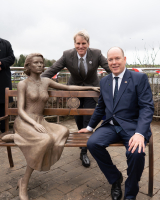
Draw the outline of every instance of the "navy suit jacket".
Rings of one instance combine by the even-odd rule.
[[[89,125],[90,127],[95,128],[100,121],[105,114],[106,118],[103,122],[101,126],[107,123],[113,118],[115,119],[126,133],[132,136],[137,132],[143,135],[148,142],[151,135],[150,127],[150,123],[151,123],[154,110],[152,95],[151,89],[149,84],[147,75],[142,73],[133,72],[126,69],[126,70],[121,83],[116,100],[114,107],[113,104],[113,90],[112,86],[113,80],[112,74],[110,74],[102,79],[101,78],[100,85],[100,95],[97,106],[94,113],[91,118]]]

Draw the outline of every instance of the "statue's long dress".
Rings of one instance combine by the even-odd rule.
[[[48,94],[47,89],[43,90],[45,88],[41,86],[39,87],[28,81],[26,89],[26,94],[25,110],[30,117],[40,124],[44,126],[47,131],[46,133],[41,133],[37,131],[32,125],[25,121],[19,116],[15,119],[14,126],[14,133],[15,131],[14,141],[19,147],[23,153],[26,159],[28,165],[33,169],[40,171],[45,171],[49,170],[52,165],[57,161],[58,161],[61,155],[67,138],[69,133],[67,128],[61,125],[56,124],[47,122],[42,115],[45,104],[49,98]]]

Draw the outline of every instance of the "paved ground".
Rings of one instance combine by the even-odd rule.
[[[30,180],[28,189],[30,199],[37,200],[105,200],[111,200],[110,193],[111,187],[106,179],[99,169],[96,163],[90,154],[88,152],[91,162],[91,166],[88,168],[84,168],[81,164],[79,157],[80,150],[77,148],[65,148],[62,155],[60,160],[52,167],[50,171],[46,172],[40,172],[34,171]],[[18,200],[18,190],[16,190],[16,186],[18,181],[20,177],[22,177],[25,171],[26,163],[24,158],[21,152],[18,148],[12,148],[13,156],[15,167],[11,169],[9,167],[7,156],[6,148],[2,147],[0,150],[0,200]],[[136,200],[160,200],[160,122],[152,122],[152,129],[154,136],[154,196],[151,198],[147,196],[148,184],[148,157],[146,154],[146,160],[145,167],[140,183],[140,190]],[[113,159],[113,161],[117,166],[119,170],[123,173],[124,179],[127,177],[126,172],[127,165],[126,164],[125,150],[124,147],[110,147],[108,149]],[[70,129],[70,131],[76,131],[76,126],[74,120],[68,120],[62,123]],[[123,183],[123,194],[124,192],[124,181]],[[148,151],[145,153],[148,154]]]

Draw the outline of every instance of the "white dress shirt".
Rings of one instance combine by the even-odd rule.
[[[126,67],[124,70],[124,71],[117,76],[118,78],[119,76],[118,81],[118,90],[119,90],[121,83],[122,80],[125,72],[126,71]],[[112,72],[112,74],[113,80],[112,78],[113,82],[113,85],[112,83],[113,87],[113,96],[114,98],[114,94],[115,86],[116,82],[114,77],[116,77]],[[93,128],[89,126],[87,126],[87,130],[92,131],[93,131]],[[114,125],[113,121],[111,120],[109,123],[112,125]],[[135,134],[139,134],[144,137],[143,135],[139,133],[135,133]]]
[[[84,65],[86,75],[88,71],[88,70],[86,58],[87,56],[87,51],[86,54],[82,57],[78,54],[78,53],[77,51],[78,61],[78,71],[79,69],[81,60],[80,62],[80,58],[84,58],[83,59],[83,63]]]
[[[121,83],[122,80],[125,72],[126,71],[126,67],[123,72],[117,76],[118,78],[119,76],[118,81],[118,90],[119,90]],[[116,81],[115,81],[114,77],[116,77],[113,73],[112,72],[113,82],[113,96],[114,98],[114,93]]]

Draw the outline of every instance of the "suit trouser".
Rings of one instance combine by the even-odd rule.
[[[0,117],[6,116],[5,115],[5,103],[0,103]],[[1,131],[2,133],[5,132],[5,120],[3,120],[0,122],[1,124]]]
[[[125,198],[135,198],[139,190],[139,186],[138,183],[142,174],[144,168],[145,158],[144,159],[145,153],[141,152],[142,153],[138,153],[138,147],[133,154],[127,149],[129,148],[128,143],[131,136],[127,134],[123,130],[118,133],[116,133],[114,126],[113,126],[109,124],[105,124],[96,130],[91,136],[88,141],[87,146],[93,157],[94,157],[98,164],[102,172],[103,172],[110,184],[112,184],[117,180],[119,179],[120,175],[120,173],[116,166],[114,165],[108,152],[105,148],[109,146],[109,144],[115,143],[121,140],[122,140],[126,148],[126,154],[128,167],[127,172],[128,178],[126,179],[125,186]]]
[[[80,115],[79,116],[75,116],[74,115],[75,119],[78,129],[79,130],[83,128],[86,128],[88,126],[91,116],[92,115],[83,115],[85,116]],[[80,104],[79,108],[95,108],[96,106],[96,101],[92,98],[79,98],[80,102]],[[81,146],[82,152],[86,153],[87,151],[87,147],[82,147]]]

